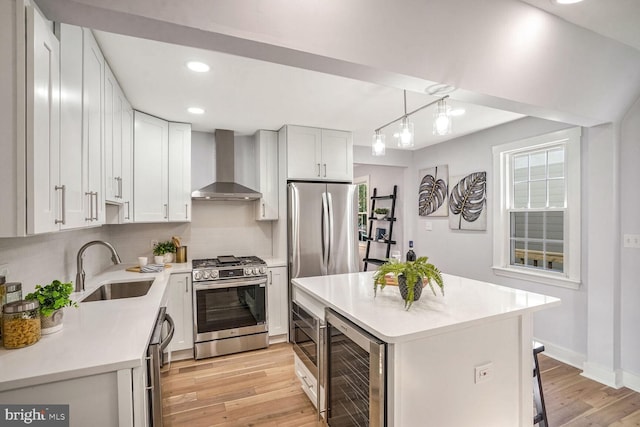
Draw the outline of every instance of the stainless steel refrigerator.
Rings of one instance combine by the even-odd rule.
[[[288,256],[290,279],[313,276],[358,272],[359,266],[357,213],[358,205],[357,185],[333,183],[289,182],[288,187]]]

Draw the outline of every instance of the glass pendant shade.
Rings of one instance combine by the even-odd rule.
[[[385,141],[385,135],[379,132],[381,131],[376,131],[373,136],[372,141],[372,156],[381,156],[385,155],[386,148]]]
[[[414,124],[408,120],[406,116],[402,118],[398,128],[397,139],[398,147],[403,148],[408,148],[414,146]]]
[[[436,109],[434,113],[433,130],[433,135],[446,135],[451,133],[452,129],[452,123],[450,111],[450,107],[446,104],[445,100],[440,100],[437,105]]]

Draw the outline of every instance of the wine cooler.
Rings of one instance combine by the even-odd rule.
[[[334,311],[327,308],[325,313],[326,321],[326,372],[327,378],[326,397],[327,409],[326,420],[329,427],[381,427],[386,425],[386,401],[385,397],[386,381],[386,343],[376,338]]]

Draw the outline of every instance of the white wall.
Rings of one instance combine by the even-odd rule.
[[[638,325],[640,325],[640,288],[639,284],[640,270],[640,249],[622,248],[620,276],[621,284],[621,361],[625,374],[625,383],[634,385],[634,389],[640,390],[640,341],[638,333]],[[640,160],[640,100],[630,110],[622,122],[621,134],[620,178],[621,232],[627,234],[640,234],[640,193],[638,189],[640,184],[640,168],[638,164]]]
[[[531,118],[525,118],[513,122],[422,149],[415,153],[411,173],[415,177],[407,193],[414,195],[410,210],[414,223],[416,252],[418,256],[425,255],[444,272],[500,284],[562,298],[562,305],[536,314],[534,324],[534,335],[542,341],[566,350],[574,358],[573,362],[579,364],[587,351],[586,310],[587,299],[586,284],[577,291],[497,276],[492,272],[492,217],[488,211],[487,231],[450,231],[448,217],[419,217],[417,213],[419,180],[417,171],[424,168],[448,164],[450,177],[480,171],[487,171],[487,205],[490,210],[492,205],[492,146],[506,143],[570,127],[566,124]],[[432,223],[433,231],[425,231],[426,221]]]

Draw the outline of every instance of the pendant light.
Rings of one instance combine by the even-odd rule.
[[[384,156],[386,152],[385,137],[384,133],[383,135],[380,130],[376,130],[373,136],[372,147],[372,156]]]
[[[389,122],[375,129],[372,139],[372,156],[379,156],[385,155],[386,148],[385,141],[385,136],[381,131],[392,124],[399,121],[399,126],[397,132],[392,135],[396,138],[398,147],[403,148],[410,148],[414,146],[414,124],[409,121],[409,116],[430,106],[437,104],[436,110],[434,116],[433,130],[434,134],[443,135],[451,133],[451,115],[450,110],[445,101],[450,95],[446,95],[439,99],[424,105],[410,112],[407,112],[406,103],[406,90],[404,91],[404,115]]]
[[[406,105],[406,91],[407,90],[403,91],[404,95],[404,115],[401,119],[398,130],[397,143],[398,147],[403,148],[409,148],[414,146],[414,124],[411,122],[409,122]]]
[[[450,107],[446,103],[446,99],[440,99],[437,104],[436,109],[434,113],[433,128],[433,135],[446,135],[451,133],[452,122],[451,118]]]

